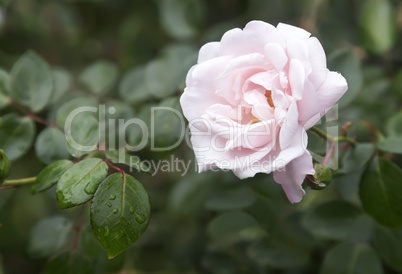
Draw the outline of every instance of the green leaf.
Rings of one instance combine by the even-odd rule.
[[[205,270],[208,270],[205,272],[212,274],[225,274],[236,273],[237,268],[238,269],[241,262],[237,261],[234,257],[229,254],[221,252],[217,251],[219,252],[215,252],[207,253],[202,259],[202,265]]]
[[[197,0],[184,1],[176,0],[164,0],[159,2],[159,6],[161,22],[163,28],[172,36],[176,38],[189,38],[196,34],[195,24],[199,24],[202,16],[202,2]]]
[[[35,53],[30,51],[23,55],[14,65],[10,73],[11,79],[11,96],[14,100],[30,109],[34,112],[37,112],[41,110],[48,104],[51,99],[53,90],[53,75],[48,65],[40,56]]]
[[[120,138],[127,135],[123,128],[119,130],[119,121],[128,121],[134,117],[134,113],[133,109],[130,105],[117,101],[110,101],[105,104],[105,115],[100,117],[105,117],[105,119],[101,118],[100,130],[104,130],[101,128],[105,128],[105,137],[102,139],[105,139],[106,145],[109,149],[116,149],[125,145],[122,141],[120,144]]]
[[[211,196],[207,199],[205,205],[207,209],[212,210],[222,211],[231,210],[236,210],[246,208],[252,205],[256,201],[256,197],[253,191],[252,191],[247,187],[240,187],[235,189],[230,189],[218,192],[216,192]]]
[[[105,94],[110,91],[117,79],[118,74],[118,70],[116,66],[112,63],[108,61],[102,60],[96,62],[92,64],[83,71],[79,78],[80,82],[88,88],[92,92],[98,94]]]
[[[105,116],[106,120],[113,119],[114,119],[117,127],[118,123],[119,118],[120,119],[124,119],[125,121],[130,119],[133,118],[134,114],[133,108],[129,105],[123,102],[117,101],[110,101],[105,104]]]
[[[393,80],[392,85],[392,89],[395,95],[397,95],[399,99],[402,99],[402,69],[398,70]],[[402,132],[401,133],[402,135]]]
[[[204,212],[203,207],[206,198],[208,194],[212,192],[217,179],[212,174],[208,173],[203,173],[199,174],[191,174],[185,177],[181,180],[176,183],[169,194],[168,203],[168,211],[172,216],[188,217],[195,216],[197,213]]]
[[[325,274],[365,274],[369,273],[372,274],[379,274],[383,273],[381,262],[376,253],[370,246],[365,243],[357,243],[359,244],[347,243],[346,242],[338,245],[333,248],[326,254],[320,273]]]
[[[7,156],[4,152],[4,151],[0,149],[0,185],[2,184],[9,175],[10,174],[11,164]]]
[[[80,245],[83,251],[91,260],[98,261],[106,261],[107,259],[106,253],[104,251],[102,246],[97,239],[94,234],[91,227],[89,225],[84,227],[82,232],[81,233],[80,241]]]
[[[98,240],[95,235],[90,225],[84,227],[80,235],[80,246],[83,252],[93,263],[93,267],[97,273],[119,273],[124,269],[126,261],[126,256],[118,256],[110,261],[103,247]]]
[[[51,103],[55,103],[67,92],[70,87],[72,83],[72,77],[66,70],[62,69],[54,69],[53,71],[54,85],[54,90],[51,99]]]
[[[49,164],[55,161],[63,159],[69,158],[69,154],[66,148],[66,138],[64,134],[58,129],[53,127],[48,127],[41,132],[38,136],[35,143],[35,151],[36,155],[40,160],[46,164]]]
[[[240,241],[249,240],[255,239],[261,236],[262,231],[258,224],[252,216],[242,211],[234,211],[219,215],[215,218],[208,224],[207,231],[210,236],[218,243],[226,244],[230,244],[235,243]]]
[[[10,93],[10,78],[9,74],[5,71],[1,69],[0,70],[0,109],[2,109],[9,105],[10,101],[9,95]]]
[[[2,117],[2,122],[0,126],[0,145],[4,150],[10,161],[14,161],[25,154],[31,146],[34,138],[35,132],[35,125],[33,121],[27,117],[21,117],[14,113],[10,113]]]
[[[61,208],[69,208],[84,203],[93,197],[94,194],[99,185],[107,176],[107,164],[103,160],[96,158],[89,158],[91,159],[86,159],[74,165],[63,174],[58,182],[56,191],[59,204]]]
[[[81,108],[81,112],[76,115],[78,116],[69,117],[73,119],[73,122],[79,120],[84,120],[85,115],[91,115],[97,118],[98,104],[95,100],[87,97],[79,97],[71,100],[63,104],[58,110],[56,116],[56,123],[60,129],[64,129],[66,121],[70,114],[73,115],[72,112]],[[95,112],[92,111],[95,110]]]
[[[322,238],[338,240],[349,239],[356,240],[357,237],[360,241],[362,236],[365,237],[371,233],[371,226],[370,219],[365,218],[361,209],[349,202],[338,200],[336,200],[319,205],[303,217],[302,223],[304,227],[318,238]]]
[[[107,178],[99,187],[92,201],[91,212],[91,225],[96,236],[106,250],[109,258],[114,258],[139,238],[143,234],[147,227],[149,222],[151,209],[147,192],[139,182],[131,176],[126,174],[115,173]]]
[[[48,189],[57,183],[57,182],[66,171],[73,166],[73,162],[72,162],[68,160],[59,160],[61,161],[54,162],[43,169],[38,175],[36,179],[31,188],[31,193],[33,194],[44,191]]]
[[[67,149],[70,154],[76,158],[89,153],[97,148],[97,144],[99,143],[99,124],[98,120],[91,115],[87,115],[84,113],[80,118],[76,118],[73,120],[70,128],[66,125],[65,129],[66,133]]]
[[[183,118],[180,105],[178,98],[167,98],[161,102],[158,106],[152,110],[154,114],[153,120],[154,122],[151,129],[151,144],[152,148],[164,150],[177,148],[180,142],[179,141],[183,136],[184,121]]]
[[[387,123],[386,128],[389,135],[394,136],[398,136],[402,137],[402,112],[399,112],[390,118]]]
[[[72,227],[72,223],[64,217],[60,216],[56,216],[54,217],[48,218],[41,221],[35,225],[30,234],[28,244],[27,251],[30,257],[35,258],[42,258],[51,255],[65,245],[67,241],[67,239]]]
[[[365,3],[362,13],[361,22],[361,36],[364,48],[376,54],[381,54],[390,49],[393,45],[396,39],[396,28],[397,26],[395,14],[392,6],[388,0],[370,0]]]
[[[64,252],[51,260],[45,267],[42,273],[45,274],[52,274],[56,273],[63,274],[90,274],[95,273],[93,268],[88,259],[78,253],[74,252]]]
[[[331,70],[341,72],[342,76],[346,78],[348,85],[348,90],[345,94],[339,101],[339,105],[342,107],[346,106],[356,98],[361,90],[363,82],[363,75],[360,61],[351,49],[341,49],[331,53],[328,57],[328,68]]]
[[[348,149],[344,154],[341,159],[341,165],[343,167],[335,171],[338,173],[343,174],[348,174],[352,172],[357,170],[365,165],[371,158],[374,153],[375,149],[373,144],[368,144],[362,143]]]
[[[387,152],[393,153],[402,154],[402,136],[392,136],[382,140],[378,143],[377,144],[377,148],[380,150]]]
[[[363,206],[366,212],[376,219],[379,223],[389,227],[400,227],[402,224],[402,198],[402,185],[401,180],[402,176],[402,172],[398,166],[384,159],[379,158],[375,158],[364,172],[360,186],[360,198]]]
[[[198,53],[194,48],[188,45],[184,44],[174,44],[165,48],[163,53],[163,57],[166,61],[168,66],[176,69],[169,70],[169,74],[172,82],[175,86],[176,90],[180,90],[184,89],[185,85],[185,81],[187,74],[189,70],[193,65],[197,63]]]
[[[171,76],[170,68],[168,62],[163,59],[158,59],[149,63],[146,68],[145,71],[146,90],[148,90],[151,95],[159,99],[162,99],[170,96],[174,94],[178,91],[176,88],[176,83]]]
[[[145,68],[143,67],[136,68],[129,71],[123,78],[119,86],[119,93],[121,97],[129,102],[134,104],[138,104],[148,100],[153,97],[151,93],[146,85],[145,78]]]
[[[258,242],[250,247],[247,252],[249,258],[254,261],[259,265],[263,267],[270,267],[280,269],[300,268],[307,263],[309,258],[308,253],[296,247],[282,244],[275,244],[271,241],[265,239]]]
[[[399,235],[393,231],[384,227],[378,226],[374,232],[373,241],[374,246],[381,257],[386,264],[393,269],[398,272],[402,272],[402,235],[399,231]]]

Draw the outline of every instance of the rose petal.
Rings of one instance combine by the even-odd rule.
[[[274,179],[277,183],[281,184],[288,198],[291,203],[296,203],[300,202],[305,193],[304,189],[302,188],[302,184],[304,179],[307,174],[314,175],[315,172],[313,167],[312,156],[308,153],[306,153],[301,156],[295,159],[286,165],[285,170],[277,171],[274,172]]]
[[[314,124],[318,122],[321,117],[325,115],[328,111],[343,95],[346,91],[348,86],[344,77],[340,74],[336,72],[332,72],[328,71],[326,79],[317,92],[310,82],[307,84],[304,91],[303,100],[298,101],[299,113],[300,113],[299,120],[300,124],[304,126],[305,130],[311,128]]]
[[[245,34],[240,28],[236,28],[228,31],[224,34],[222,38],[220,43],[219,54],[220,56],[227,55],[231,55],[235,57],[247,54],[254,52],[254,51],[250,49],[250,45],[246,35]]]
[[[288,57],[287,57],[284,49],[277,44],[276,44],[271,43],[266,45],[264,49],[265,53],[265,55],[270,62],[275,68],[277,71],[281,71],[284,67],[288,61]]]
[[[290,146],[283,150],[281,150],[278,144],[274,138],[271,142],[275,145],[268,154],[263,157],[260,161],[260,165],[256,168],[251,166],[243,168],[241,171],[236,171],[235,174],[240,173],[242,178],[253,177],[257,173],[266,173],[268,174],[274,171],[282,168],[290,162],[295,159],[307,152],[306,148],[307,144],[307,133],[302,127],[298,127]]]
[[[219,51],[220,43],[218,42],[209,42],[202,46],[199,52],[198,59],[198,63],[201,63],[211,59],[219,56]]]
[[[257,118],[261,120],[270,120],[275,117],[274,116],[274,112],[272,108],[270,107],[264,94],[257,90],[253,91],[245,92],[244,97],[245,102],[252,107],[252,114]],[[265,89],[264,92],[265,94]]]
[[[211,105],[219,103],[222,104],[228,103],[220,97],[214,94],[209,93],[208,90],[191,87],[186,87],[184,92],[180,98],[180,102],[183,112],[184,116],[190,121],[194,119],[200,118]]]
[[[344,94],[347,91],[348,87],[346,80],[340,73],[329,71],[324,82],[318,91],[318,95],[320,104],[322,104],[322,110],[327,110],[333,106]]]
[[[319,119],[326,113],[321,113],[322,106],[320,105],[318,96],[317,92],[312,84],[308,82],[306,82],[304,90],[303,99],[297,102],[299,111],[299,123],[307,130],[312,126],[319,121]]]
[[[274,43],[278,44],[283,47],[285,45],[284,40],[280,34],[274,26],[265,22],[256,20],[250,22],[245,26],[244,31],[246,35],[249,42],[249,46],[256,52],[264,53],[264,48],[266,44],[270,43]]]
[[[308,78],[314,86],[317,90],[322,85],[326,78],[327,72],[328,71],[326,61],[326,56],[323,48],[321,44],[316,37],[312,37],[308,39],[307,44],[309,54],[308,55],[309,62],[311,65],[312,71]]]
[[[254,68],[260,69],[261,71],[268,68],[269,66],[268,62],[265,60],[264,55],[263,55],[259,53],[251,53],[253,54],[249,54],[234,58],[226,65],[225,69],[218,77],[218,78],[222,78],[227,76],[229,74],[239,71],[245,71]]]
[[[289,59],[297,59],[302,62],[304,66],[311,66],[308,62],[309,51],[308,50],[307,43],[305,43],[309,40],[303,41],[305,40],[289,40],[286,45],[286,49],[287,55]]]
[[[295,59],[290,60],[289,77],[289,81],[293,98],[297,100],[298,100],[302,99],[303,95],[304,88],[306,76],[304,68],[302,64],[299,60]]]
[[[283,23],[279,23],[277,26],[277,29],[280,34],[288,39],[305,39],[309,38],[311,34],[305,30],[298,27],[297,27]]]
[[[298,121],[298,116],[299,116],[296,102],[293,101],[289,107],[288,111],[283,122],[281,123],[281,127],[279,135],[280,141],[280,147],[282,150],[286,148],[290,145],[299,126]]]

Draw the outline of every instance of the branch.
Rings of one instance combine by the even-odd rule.
[[[309,129],[319,137],[323,139],[328,140],[331,142],[346,142],[354,146],[358,144],[359,143],[355,140],[351,138],[342,136],[340,137],[335,137],[330,135],[326,133],[320,129],[314,126],[313,127]]]
[[[7,180],[1,185],[4,186],[20,186],[33,183],[36,179],[36,177],[31,177],[27,178],[17,179],[11,180]]]
[[[30,110],[24,107],[15,101],[14,100],[10,100],[10,104],[11,104],[17,108],[31,119],[39,123],[46,125],[46,126],[57,127],[57,125],[40,117],[35,114]]]

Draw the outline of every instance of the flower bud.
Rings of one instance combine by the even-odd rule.
[[[1,151],[0,149],[0,184],[2,184],[7,177],[8,177],[10,172],[11,164],[8,158],[2,149]]]
[[[330,184],[329,183],[332,179],[332,173],[331,169],[327,166],[322,164],[316,164],[314,168],[316,173],[315,173],[314,177],[315,177],[317,181],[326,183]]]
[[[307,175],[306,178],[305,183],[312,189],[317,190],[321,190],[325,188],[329,185],[332,178],[332,173],[331,169],[327,166],[322,164],[316,164],[314,168],[315,172],[314,176],[311,175]]]

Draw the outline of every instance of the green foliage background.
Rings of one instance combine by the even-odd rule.
[[[48,164],[80,153],[57,142],[53,149],[48,146],[51,140],[60,140],[55,124],[62,128],[67,114],[77,106],[106,104],[118,110],[111,118],[140,118],[149,122],[150,107],[160,105],[180,109],[178,99],[183,89],[186,72],[195,62],[199,47],[206,42],[219,40],[223,33],[233,27],[243,27],[250,20],[262,20],[275,25],[280,22],[296,25],[308,30],[321,41],[327,54],[329,68],[340,72],[348,79],[349,91],[338,105],[339,119],[325,121],[319,126],[341,126],[349,120],[354,124],[348,133],[361,143],[353,149],[340,152],[341,163],[330,185],[322,191],[309,190],[301,203],[292,206],[287,200],[280,186],[274,182],[271,175],[260,174],[254,178],[241,181],[229,172],[195,173],[193,153],[185,143],[170,153],[153,153],[148,146],[137,155],[142,159],[168,159],[172,156],[192,161],[192,171],[183,177],[178,173],[161,173],[152,177],[143,172],[133,172],[149,194],[152,207],[148,228],[138,241],[111,261],[90,228],[88,204],[63,210],[58,206],[54,187],[44,193],[32,195],[28,186],[15,189],[0,189],[0,273],[326,273],[402,273],[402,156],[402,24],[402,2],[398,0],[178,0],[59,0],[2,0],[0,7],[0,49],[1,83],[5,85],[8,71],[13,79],[26,79],[44,74],[52,75],[54,82],[38,84],[42,97],[34,98],[25,94],[24,80],[14,83],[16,100],[49,122],[49,126],[23,116],[18,108],[8,105],[4,85],[0,93],[2,124],[0,128],[0,146],[12,160],[11,179],[35,176]],[[161,146],[173,143],[177,138],[177,124],[172,117],[163,115],[156,119],[155,143]],[[96,118],[84,117],[75,137],[91,145],[92,135],[80,133],[80,128],[96,130]],[[309,145],[314,152],[324,154],[326,143],[310,133]],[[22,130],[15,132],[16,147],[7,146],[7,134],[15,129],[18,124]],[[138,130],[130,129],[127,137],[134,145],[139,139]]]

